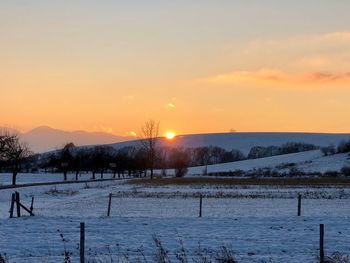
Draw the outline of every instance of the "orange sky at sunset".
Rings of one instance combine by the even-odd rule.
[[[255,1],[131,1],[127,4],[123,1],[61,1],[36,1],[31,2],[19,1],[2,1],[0,11],[0,91],[0,125],[26,130],[43,125],[66,130],[104,131],[118,135],[128,135],[132,132],[138,132],[145,121],[152,118],[160,121],[161,135],[170,130],[177,134],[227,132],[233,129],[240,132],[265,131],[350,132],[350,18],[347,13],[350,8],[350,1],[294,1],[287,4],[277,0]]]

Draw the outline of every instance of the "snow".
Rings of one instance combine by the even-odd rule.
[[[139,250],[141,249],[151,263],[154,249],[152,236],[157,235],[172,258],[180,246],[178,239],[182,240],[190,258],[194,258],[200,241],[201,247],[214,249],[224,245],[232,248],[238,262],[316,262],[318,251],[319,224],[324,222],[326,231],[325,241],[327,254],[334,252],[349,253],[350,227],[349,223],[350,215],[350,189],[339,187],[322,188],[257,186],[231,187],[221,185],[169,186],[152,186],[134,185],[119,181],[95,182],[83,184],[31,187],[19,189],[23,204],[29,205],[31,197],[35,195],[34,212],[36,216],[8,219],[9,200],[13,189],[0,190],[0,254],[6,253],[10,262],[58,262],[63,260],[64,245],[71,253],[72,262],[78,262],[79,225],[82,220],[86,223],[86,250],[87,258],[92,260],[97,258],[106,262],[114,261],[126,254],[133,258],[141,256]],[[297,194],[302,192],[302,217],[297,217]],[[203,193],[203,218],[198,218],[199,204],[198,193]],[[109,192],[113,193],[111,217],[106,217]],[[60,238],[62,232],[67,242],[63,244]]]
[[[236,133],[225,133],[205,134],[183,135],[176,136],[173,140],[167,140],[162,138],[160,142],[162,146],[185,148],[192,148],[206,146],[217,146],[229,150],[236,149],[241,150],[244,154],[248,154],[251,148],[255,146],[262,146],[264,147],[273,145],[276,146],[280,146],[288,142],[299,142],[313,144],[317,146],[326,146],[333,145],[337,146],[342,140],[347,140],[350,138],[350,134],[338,134],[316,133],[276,133],[270,132],[262,133],[242,133],[238,132]],[[117,149],[127,146],[140,146],[139,141],[129,141],[113,144],[111,145]]]
[[[209,173],[232,172],[238,170],[247,171],[251,171],[259,169],[268,168],[283,172],[289,172],[286,168],[281,167],[281,166],[292,163],[294,168],[309,173],[321,172],[322,173],[329,171],[340,171],[345,166],[350,166],[350,162],[348,154],[337,154],[329,156],[323,156],[320,150],[312,150],[314,151],[309,151],[275,156],[256,159],[250,159],[241,161],[226,163],[205,166],[191,167],[188,168],[187,176],[195,176],[204,174],[206,169],[208,174]],[[166,170],[167,175],[174,175],[175,171],[171,169]],[[156,172],[161,173],[161,170]]]
[[[316,262],[318,251],[319,224],[324,222],[326,231],[326,254],[334,251],[347,252],[349,248],[350,228],[345,219],[335,218],[302,218],[295,217],[265,218],[221,218],[217,219],[209,218],[196,218],[192,219],[180,218],[163,219],[157,218],[90,218],[85,220],[86,228],[86,248],[88,259],[103,258],[109,263],[110,258],[126,254],[132,257],[141,257],[139,250],[143,250],[146,257],[152,262],[153,241],[152,237],[155,233],[173,258],[175,253],[180,247],[178,239],[181,238],[190,258],[195,257],[194,252],[198,247],[198,243],[203,247],[215,248],[224,245],[232,247],[238,262]],[[13,262],[63,262],[63,244],[60,240],[58,229],[62,232],[67,240],[66,249],[72,252],[73,262],[78,262],[79,225],[80,220],[76,218],[67,218],[63,221],[59,218],[46,218],[39,217],[12,220],[10,225],[8,221],[1,220],[2,236],[9,237],[0,239],[0,247],[6,247],[7,255],[17,255],[9,260]],[[22,248],[22,254],[18,256],[19,244]]]
[[[63,173],[19,173],[17,176],[17,184],[39,183],[46,182],[59,182],[63,181]],[[4,173],[0,174],[0,186],[3,185],[10,185],[12,182],[12,174],[8,173]],[[90,180],[92,176],[91,173],[80,173],[78,179],[81,180]],[[67,177],[68,181],[75,181],[75,174],[71,173],[68,173]],[[112,178],[112,174],[105,173],[103,178]],[[96,172],[96,178],[100,178],[100,174]]]

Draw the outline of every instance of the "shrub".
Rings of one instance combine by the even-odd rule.
[[[7,263],[8,261],[8,260],[5,253],[3,256],[1,253],[0,256],[0,263]]]
[[[305,173],[297,168],[295,167],[291,167],[289,170],[289,176],[303,176]]]
[[[322,147],[321,149],[321,153],[322,152],[324,156],[333,155],[336,153],[336,150],[334,145],[330,145],[326,147]]]
[[[324,176],[329,177],[333,177],[334,178],[338,176],[339,176],[339,172],[337,171],[329,170],[330,171],[326,171],[324,174]]]
[[[325,257],[325,261],[323,262],[327,263],[325,262],[332,263],[349,263],[349,256],[341,254],[340,252],[335,252],[330,256]]]
[[[341,170],[341,172],[343,175],[348,177],[349,175],[350,177],[350,166],[344,166]]]
[[[345,153],[350,152],[350,139],[347,141],[341,141],[338,146],[337,149],[338,153]]]
[[[187,174],[188,170],[188,168],[186,167],[177,167],[175,170],[175,176],[178,177],[183,177]]]
[[[218,263],[238,263],[235,259],[233,255],[233,251],[230,249],[224,246],[221,246],[219,250],[216,254],[215,259]]]

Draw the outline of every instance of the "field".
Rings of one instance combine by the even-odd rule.
[[[19,189],[23,203],[28,206],[33,195],[35,197],[34,208],[35,217],[8,218],[9,202],[13,189],[0,190],[0,254],[5,254],[9,262],[64,262],[64,251],[69,252],[69,257],[72,262],[79,262],[79,223],[84,220],[86,227],[86,262],[138,262],[137,259],[153,263],[156,252],[153,237],[156,236],[162,243],[173,262],[177,262],[175,257],[184,246],[189,262],[195,262],[201,252],[219,251],[222,246],[229,248],[238,262],[317,262],[320,223],[325,224],[325,251],[329,255],[336,251],[345,254],[349,254],[350,227],[349,223],[350,211],[350,189],[347,185],[284,185],[252,184],[248,182],[244,184],[228,184],[228,180],[207,178],[191,178],[182,180],[170,179],[95,182],[90,183],[29,187]],[[297,197],[299,193],[303,195],[302,204],[302,215],[297,217]],[[107,218],[108,194],[113,193],[111,212],[111,216]],[[203,195],[202,217],[199,218],[199,194]],[[53,181],[58,175],[46,174],[46,181]],[[6,184],[6,174],[1,183]],[[27,175],[28,179],[37,175]]]

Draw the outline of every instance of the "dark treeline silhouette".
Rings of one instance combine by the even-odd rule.
[[[108,172],[113,174],[113,178],[127,176],[140,177],[153,176],[153,170],[157,169],[162,175],[166,175],[166,169],[175,169],[175,177],[183,177],[187,172],[188,167],[202,166],[239,161],[249,159],[262,158],[277,155],[300,152],[319,149],[326,155],[350,152],[350,140],[340,142],[338,146],[319,147],[311,144],[296,142],[291,142],[278,146],[270,146],[264,147],[258,146],[252,147],[247,155],[236,149],[228,150],[215,146],[209,146],[193,148],[168,148],[162,147],[154,142],[147,141],[146,147],[143,143],[138,146],[128,146],[118,149],[111,146],[77,147],[72,143],[68,143],[61,149],[49,153],[32,155],[26,145],[20,141],[19,135],[5,130],[0,130],[0,172],[7,172],[12,173],[12,184],[16,184],[16,177],[19,172],[36,172],[41,171],[63,173],[63,180],[67,180],[68,173],[74,173],[77,181],[81,174],[91,174],[91,179],[104,178],[104,174]],[[151,123],[152,127],[148,129],[154,135],[152,138],[156,140],[155,136],[158,132],[158,123]],[[350,168],[347,168],[346,173],[349,173]]]
[[[326,156],[331,155],[338,153],[350,153],[350,137],[348,140],[344,140],[339,143],[337,147],[336,147],[333,145],[331,145],[324,147],[321,148],[322,153]]]
[[[228,150],[215,146],[182,149],[176,148],[158,148],[150,166],[149,151],[144,147],[128,146],[120,149],[116,149],[110,146],[80,147],[75,147],[73,143],[68,143],[62,149],[50,154],[40,162],[40,168],[53,172],[60,172],[64,174],[64,180],[67,180],[67,172],[75,173],[77,181],[80,173],[91,173],[91,179],[96,179],[98,174],[101,180],[105,172],[112,172],[114,179],[117,175],[119,178],[126,175],[137,177],[143,177],[154,174],[146,172],[155,169],[161,170],[163,175],[166,175],[165,169],[175,169],[175,176],[180,177],[185,175],[188,167],[203,166],[259,158],[276,155],[312,150],[319,148],[313,145],[301,143],[288,143],[278,147],[274,146],[264,147],[253,147],[247,156],[237,149]]]
[[[67,172],[74,173],[77,181],[80,173],[91,173],[91,179],[96,179],[98,174],[101,180],[105,172],[112,172],[114,179],[117,175],[119,178],[126,175],[130,176],[141,177],[147,176],[147,170],[152,169],[149,165],[149,154],[144,147],[129,146],[118,149],[108,146],[82,147],[77,147],[72,143],[68,143],[61,149],[41,157],[38,163],[39,168],[43,169],[47,172],[61,172],[64,176],[63,180],[67,180]],[[204,147],[184,149],[172,148],[159,148],[152,164],[152,168],[161,170],[170,169],[175,169],[176,177],[181,177],[185,175],[189,166],[197,166],[215,164],[226,162],[231,162],[245,159],[244,154],[237,150],[227,151],[218,147],[211,146],[209,147]]]
[[[279,146],[272,146],[262,147],[260,146],[252,147],[248,155],[248,159],[254,159],[267,157],[286,154],[314,150],[319,149],[319,147],[312,144],[303,143],[297,142],[289,142]]]

